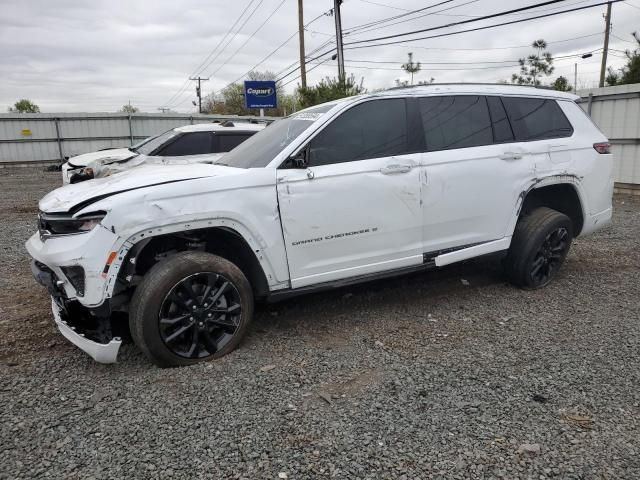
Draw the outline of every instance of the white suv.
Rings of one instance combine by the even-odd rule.
[[[40,200],[39,231],[27,243],[36,279],[50,290],[57,325],[65,336],[100,362],[115,362],[122,332],[129,331],[136,345],[158,366],[184,365],[225,355],[238,345],[252,317],[255,298],[273,300],[308,291],[441,266],[486,254],[501,253],[508,276],[517,287],[538,288],[548,284],[561,266],[574,237],[590,233],[610,222],[612,211],[612,159],[606,139],[568,93],[510,85],[435,85],[392,90],[345,99],[310,108],[278,121],[221,158],[218,164],[158,167],[144,166],[119,174],[57,189]]]
[[[111,148],[72,157],[61,167],[63,184],[73,183],[106,176],[144,164],[167,164],[210,163],[223,154],[231,150],[265,127],[265,123],[233,122],[229,120],[222,123],[207,123],[190,125],[174,128],[154,137],[150,137],[137,144],[127,148]]]

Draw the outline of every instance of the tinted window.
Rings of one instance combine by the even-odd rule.
[[[334,103],[327,103],[316,107],[307,109],[275,122],[256,134],[236,148],[226,154],[216,163],[241,168],[257,168],[264,167],[272,161],[285,148],[323,115],[336,105]]]
[[[313,139],[310,144],[309,155],[309,162],[311,166],[323,165],[402,154],[407,152],[406,106],[404,99],[390,99],[370,101],[356,106],[341,114]]]
[[[250,137],[253,133],[248,133],[236,134],[216,134],[217,142],[217,152],[228,152],[232,150]]]
[[[494,142],[500,143],[512,141],[514,138],[505,109],[499,97],[487,97],[493,130]]]
[[[194,155],[211,153],[212,149],[212,136],[210,132],[194,132],[192,133],[185,133],[162,149],[158,154],[162,156],[175,156]]]
[[[530,98],[525,98],[503,97],[502,99],[510,120],[515,136],[516,140],[523,141],[553,138],[572,136],[573,128],[554,99],[550,100]]]
[[[433,96],[419,99],[420,109],[425,135],[426,147],[429,151],[485,145],[493,143],[491,123],[485,97],[477,96]]]
[[[146,155],[151,155],[161,147],[166,144],[170,143],[179,133],[172,129],[170,130],[150,139],[146,140],[134,148],[139,153]]]

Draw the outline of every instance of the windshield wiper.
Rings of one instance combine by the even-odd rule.
[[[134,153],[138,153],[136,149],[132,147],[127,147],[128,150]]]

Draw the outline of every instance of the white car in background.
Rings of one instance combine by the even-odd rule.
[[[174,128],[154,137],[150,137],[137,144],[127,148],[112,148],[84,154],[70,158],[62,167],[63,184],[75,183],[93,178],[103,177],[144,164],[169,164],[212,163],[224,153],[231,150],[265,127],[265,123],[237,122],[227,121],[223,123],[211,123],[190,125]]]

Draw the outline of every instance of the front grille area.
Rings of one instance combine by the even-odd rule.
[[[32,273],[37,282],[48,290],[49,294],[55,298],[66,298],[64,290],[57,286],[58,277],[56,275],[49,267],[39,261],[33,260],[31,264],[32,269]]]

